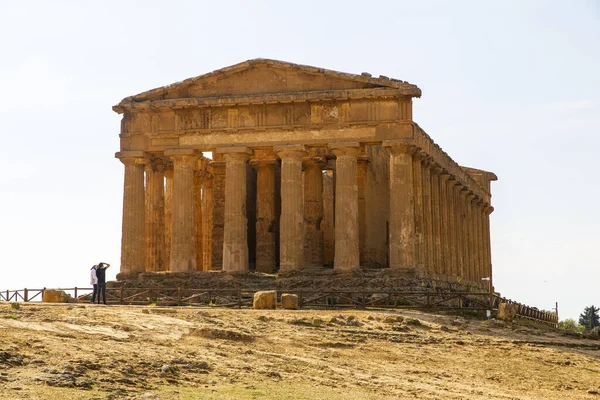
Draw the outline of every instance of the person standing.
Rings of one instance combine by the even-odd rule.
[[[98,288],[97,287],[98,293],[98,304],[100,304],[100,294],[102,294],[103,304],[107,305],[106,300],[106,269],[111,265],[107,263],[100,262],[97,267],[96,272],[98,283],[97,282]]]
[[[90,303],[95,303],[96,297],[98,293],[98,284],[97,286],[98,281],[96,272],[97,266],[98,265],[95,265],[91,268],[90,273],[90,283],[93,287],[93,291],[92,296]]]

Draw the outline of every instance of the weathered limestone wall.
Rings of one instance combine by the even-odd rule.
[[[386,268],[388,265],[388,236],[389,206],[389,164],[388,155],[382,146],[367,146],[367,154],[369,161],[367,164],[366,217],[366,235],[365,233],[366,248],[363,265],[370,268]]]

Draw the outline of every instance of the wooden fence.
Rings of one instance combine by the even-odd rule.
[[[504,302],[517,305],[517,315],[522,318],[557,326],[558,318],[556,313],[542,311],[487,292],[420,291],[380,291],[376,290],[340,291],[283,290],[279,289],[278,294],[289,293],[298,295],[299,308],[322,309],[359,308],[359,309],[378,308],[467,311],[497,310],[500,303]],[[121,286],[106,287],[106,299],[108,304],[135,305],[182,306],[252,307],[253,297],[256,290],[232,289],[200,289],[179,287],[175,288],[138,288]],[[41,302],[45,289],[26,289],[0,291],[0,301]],[[61,289],[72,297],[72,303],[86,303],[91,301],[92,288],[74,288]]]

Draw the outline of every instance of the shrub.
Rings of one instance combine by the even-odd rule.
[[[585,327],[580,325],[573,319],[568,318],[570,319],[561,320],[558,325],[559,329],[568,330],[576,332],[583,332],[585,328]]]

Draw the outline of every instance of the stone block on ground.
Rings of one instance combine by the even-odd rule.
[[[298,309],[299,302],[298,299],[298,295],[294,294],[289,294],[285,293],[281,295],[281,304],[284,309]]]
[[[42,303],[68,303],[72,301],[72,297],[62,290],[56,289],[47,289],[43,291]]]
[[[512,323],[514,319],[517,315],[518,307],[516,304],[502,303],[500,303],[498,309],[498,319],[500,319],[506,322],[507,323]]]
[[[276,309],[277,303],[277,291],[259,291],[254,294],[253,303],[253,309]]]

